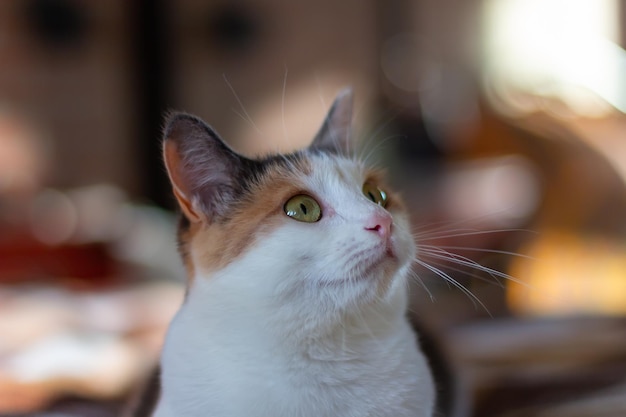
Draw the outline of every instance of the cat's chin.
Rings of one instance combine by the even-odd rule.
[[[358,271],[354,271],[350,278],[343,279],[337,284],[348,286],[361,287],[362,294],[365,299],[386,297],[394,281],[401,278],[399,272],[403,264],[390,246],[378,256],[369,259],[367,265],[363,265]]]
[[[362,275],[374,280],[384,278],[388,275],[394,275],[399,268],[400,262],[393,248],[389,244],[379,257],[373,259],[370,265],[368,265]]]
[[[368,265],[362,266],[343,275],[330,280],[325,280],[319,281],[319,286],[326,289],[333,288],[342,288],[365,285],[369,286],[374,285],[378,285],[383,281],[391,281],[399,268],[399,261],[392,255],[385,254],[384,256],[369,263]]]

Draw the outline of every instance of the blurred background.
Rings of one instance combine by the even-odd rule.
[[[626,51],[626,2],[619,0],[322,0],[313,2],[268,0],[156,1],[16,0],[0,2],[0,415],[116,416],[154,365],[168,321],[182,300],[184,274],[176,253],[174,205],[160,156],[160,134],[165,112],[177,108],[203,117],[236,149],[250,156],[302,147],[313,137],[339,88],[353,86],[356,96],[354,126],[362,140],[363,155],[386,166],[410,208],[420,252],[412,293],[414,313],[441,343],[455,369],[456,416],[626,416]]]

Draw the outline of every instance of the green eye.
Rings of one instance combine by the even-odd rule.
[[[387,195],[385,192],[374,185],[366,182],[363,186],[362,190],[363,194],[373,202],[383,207],[385,207],[387,203]]]
[[[287,216],[299,221],[312,223],[320,220],[322,213],[321,208],[318,202],[310,196],[302,194],[300,194],[290,198],[284,205],[284,211]]]

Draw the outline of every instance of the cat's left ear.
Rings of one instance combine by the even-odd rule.
[[[314,139],[310,147],[316,149],[323,149],[345,154],[349,153],[351,149],[352,130],[353,96],[353,92],[351,88],[344,88],[337,96],[325,119],[324,123]]]

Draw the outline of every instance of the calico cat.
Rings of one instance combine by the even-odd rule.
[[[164,162],[182,213],[179,233],[180,249],[188,275],[186,299],[169,328],[161,360],[161,392],[153,417],[336,417],[432,417],[435,399],[432,376],[407,317],[407,278],[416,253],[407,214],[400,198],[387,187],[382,173],[349,154],[353,146],[351,134],[352,94],[348,89],[339,94],[318,134],[308,148],[289,154],[250,159],[231,150],[210,127],[197,118],[186,114],[172,114],[167,121],[164,142]]]

